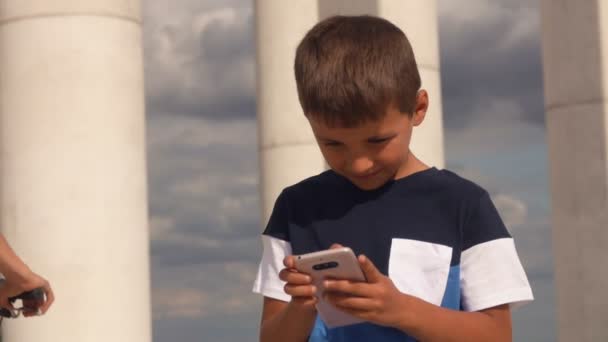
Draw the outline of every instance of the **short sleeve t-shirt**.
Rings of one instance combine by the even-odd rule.
[[[477,311],[503,304],[523,303],[533,299],[532,292],[511,237],[486,191],[477,185],[449,171],[430,168],[391,182],[371,191],[362,190],[331,170],[305,180],[284,190],[277,199],[267,226],[262,235],[263,253],[253,290],[265,296],[287,302],[291,299],[283,290],[284,283],[278,277],[284,257],[291,254],[301,254],[327,249],[335,243],[350,247],[357,255],[365,254],[383,274],[389,277],[401,292],[415,296],[438,306],[463,311]],[[369,323],[364,323],[329,329],[318,316],[308,341],[413,341],[402,331]]]

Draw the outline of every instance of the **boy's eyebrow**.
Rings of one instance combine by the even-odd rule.
[[[381,134],[377,134],[370,137],[367,139],[383,139],[393,137],[397,135],[397,133],[391,132],[386,132],[388,133]]]
[[[393,132],[389,132],[389,133],[375,135],[367,138],[368,141],[378,140],[382,140],[389,139],[393,138],[399,134]]]
[[[365,140],[367,141],[380,140],[389,139],[393,138],[398,135],[398,133],[390,132],[386,132],[388,133],[381,134],[377,134],[366,138]],[[340,142],[340,140],[324,137],[319,135],[315,135],[318,140],[326,142]]]
[[[315,135],[318,140],[334,142],[338,142],[338,140],[333,139],[325,137],[318,135],[315,134]]]

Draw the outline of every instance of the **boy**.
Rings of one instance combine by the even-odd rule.
[[[263,235],[264,251],[253,290],[264,295],[260,340],[265,341],[511,341],[510,304],[532,300],[532,293],[510,236],[485,190],[451,172],[427,166],[408,149],[413,129],[424,121],[428,103],[428,93],[420,88],[420,78],[410,44],[402,31],[386,20],[367,16],[353,17],[335,16],[318,23],[305,36],[296,51],[295,70],[299,99],[323,155],[331,169],[285,189],[280,195]],[[301,254],[330,248],[339,245],[351,247],[357,255],[367,283],[359,283],[336,279],[323,281],[322,297],[341,310],[363,319],[365,323],[329,329],[317,316],[315,306],[317,300],[310,276],[295,271],[292,254]]]

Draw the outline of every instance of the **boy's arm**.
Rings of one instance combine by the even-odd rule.
[[[439,307],[412,296],[403,295],[401,299],[404,301],[404,310],[402,319],[398,328],[420,341],[494,341],[499,342],[512,340],[511,318],[509,305],[502,305],[477,312],[469,312],[457,311]]]
[[[284,258],[283,263],[285,267],[279,273],[279,279],[285,283],[284,291],[290,298],[289,302],[275,299],[265,296],[262,317],[260,336],[261,342],[270,342],[275,341],[282,342],[286,341],[301,342],[307,341],[313,327],[316,317],[316,288],[312,284],[312,279],[309,275],[298,272],[295,268],[295,262],[292,255],[289,255]]]
[[[272,341],[282,342],[286,341],[303,342],[307,341],[314,324],[316,317],[316,312],[313,307],[299,305],[293,301],[289,302],[290,303],[266,297],[264,297],[260,337],[260,342],[274,342]]]

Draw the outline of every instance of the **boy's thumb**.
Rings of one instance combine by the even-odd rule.
[[[362,254],[358,258],[362,269],[367,281],[370,283],[380,282],[382,275],[369,258]]]
[[[288,255],[283,259],[283,263],[286,268],[294,268],[295,266],[295,264],[294,259],[292,255]]]

